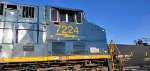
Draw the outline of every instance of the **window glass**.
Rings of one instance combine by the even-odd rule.
[[[2,49],[2,46],[0,46],[0,53]]]
[[[24,18],[34,18],[34,13],[35,9],[34,11],[35,8],[33,7],[29,7],[23,6],[23,10],[22,13]]]
[[[66,21],[66,14],[64,13],[60,13],[60,19],[61,23],[62,21]]]
[[[51,10],[51,21],[58,21],[57,19],[58,13],[57,15],[57,10]]]
[[[31,7],[27,8],[30,9],[28,11],[29,17],[32,17],[32,8]]]
[[[7,5],[7,8],[12,9],[17,9],[17,6],[15,5]]]
[[[81,13],[77,13],[76,16],[77,23],[81,23],[82,21],[82,14]]]
[[[74,22],[74,17],[75,19],[74,15],[75,14],[68,14],[68,22]]]
[[[31,17],[34,18],[34,11],[35,11],[33,6],[32,8],[31,6]]]
[[[4,6],[5,5],[0,3],[0,15],[3,15],[3,11],[4,7],[3,9]]]

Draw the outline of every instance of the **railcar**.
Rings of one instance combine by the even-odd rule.
[[[150,52],[150,46],[148,45],[149,46],[141,45],[133,45],[121,44],[117,44],[117,47],[120,52],[120,53],[121,54],[117,55],[120,59],[121,57],[124,64],[124,66],[127,66],[125,67],[130,66],[141,66],[142,67],[150,65],[150,54],[149,56]]]

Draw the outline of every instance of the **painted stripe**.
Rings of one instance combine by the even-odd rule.
[[[59,60],[73,60],[86,59],[97,59],[110,58],[110,55],[69,55],[67,56],[48,56],[34,57],[28,57],[14,58],[0,58],[0,63],[6,63],[19,62],[32,62],[45,61]]]

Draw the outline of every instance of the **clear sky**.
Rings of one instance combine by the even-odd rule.
[[[17,3],[28,4],[41,6],[50,5],[65,7],[81,9],[86,13],[86,17],[89,22],[93,22],[102,27],[106,29],[108,43],[111,39],[116,41],[116,43],[122,43],[129,44],[133,44],[133,40],[140,38],[144,38],[146,37],[150,38],[150,31],[147,30],[150,28],[150,0],[2,0],[5,1]]]

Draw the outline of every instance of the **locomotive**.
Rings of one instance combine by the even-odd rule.
[[[17,63],[16,65],[18,65],[18,61],[20,63],[25,62],[23,63],[34,62],[43,61],[64,60],[81,60],[80,64],[84,60],[88,59],[90,64],[92,62],[98,64],[103,63],[108,66],[110,67],[111,61],[107,61],[112,57],[109,55],[109,51],[107,43],[105,29],[93,23],[87,21],[85,17],[84,11],[79,9],[75,9],[46,5],[48,6],[36,6],[23,4],[19,4],[6,2],[0,2],[0,69],[2,64]],[[122,54],[117,54],[116,57],[123,57],[123,61],[125,65],[141,65],[150,64],[149,61],[149,46],[132,45],[128,45],[116,44],[117,47],[121,53]],[[142,48],[142,54],[136,49],[141,50]],[[96,61],[93,60],[96,59]],[[114,57],[116,56],[111,56]],[[145,58],[142,57],[144,56]],[[59,64],[61,63],[56,63]]]
[[[100,27],[93,23],[88,22],[85,17],[83,10],[67,8],[52,6],[36,6],[30,5],[20,4],[5,2],[1,2],[0,5],[0,54],[1,62],[12,62],[19,61],[15,60],[11,60],[16,58],[37,57],[55,56],[70,55],[84,55],[93,54],[108,55],[107,48],[107,44],[105,30],[104,28]],[[26,59],[21,59],[20,61],[24,60]]]

